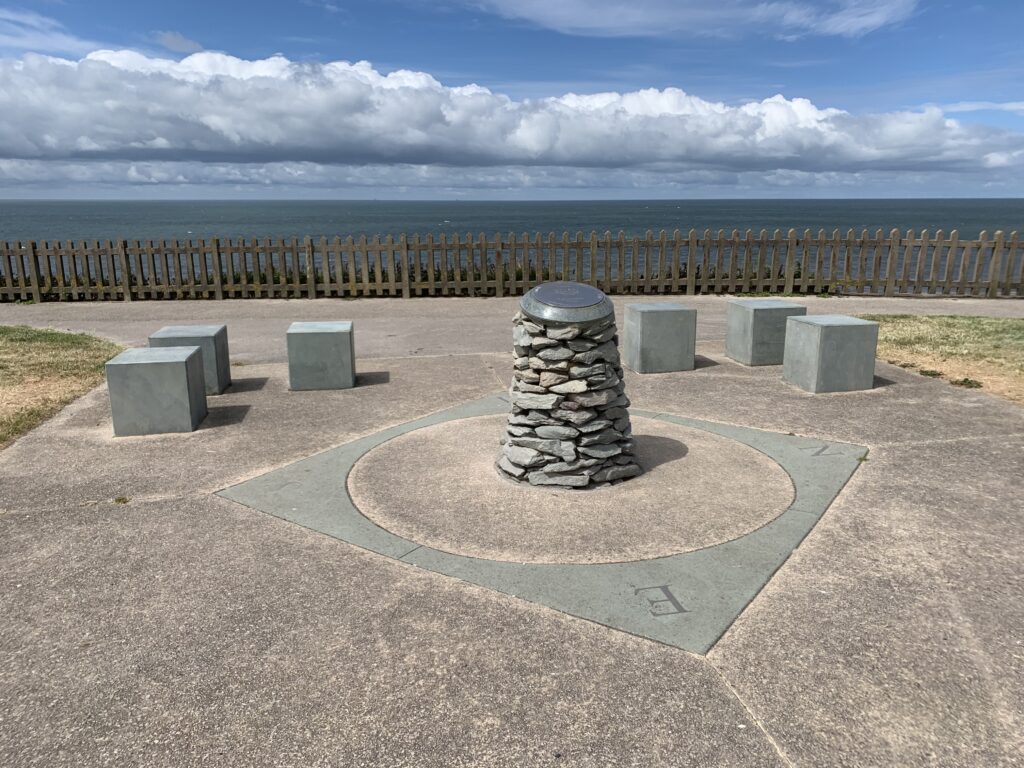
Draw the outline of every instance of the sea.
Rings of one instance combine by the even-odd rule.
[[[730,230],[820,230],[892,230],[958,230],[961,239],[975,239],[981,231],[1024,231],[1024,199],[848,199],[844,200],[676,200],[492,202],[476,201],[134,201],[0,201],[0,241],[199,239],[213,237],[314,237],[433,234],[557,233],[624,232],[627,236],[642,235],[647,231]]]

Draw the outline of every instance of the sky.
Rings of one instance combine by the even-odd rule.
[[[162,3],[121,0],[0,0],[0,198],[611,199],[913,197],[1024,197],[1024,0],[948,2],[928,0],[350,0],[176,0]]]

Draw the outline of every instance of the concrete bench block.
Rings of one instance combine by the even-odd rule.
[[[783,368],[784,380],[812,393],[839,392],[872,389],[873,383],[878,331],[878,323],[841,315],[817,315],[802,317],[790,317],[787,321]]]
[[[806,315],[806,307],[797,303],[775,300],[754,299],[730,301],[727,307],[726,355],[747,366],[779,365],[783,363],[787,319],[791,316]]]
[[[142,435],[176,432],[190,432],[195,430],[207,414],[207,406],[202,354],[198,346],[179,347],[137,348],[124,351],[106,364],[106,372],[113,419],[114,435],[119,436]]]
[[[346,389],[355,386],[355,364],[353,323],[349,321],[333,322],[295,322],[289,328],[287,334],[290,386],[292,390]]]
[[[149,347],[199,346],[202,354],[206,393],[212,395],[222,394],[231,384],[227,329],[225,325],[178,325],[163,327],[149,337]]]
[[[695,364],[696,324],[696,310],[677,303],[660,302],[658,303],[630,304],[625,307],[623,342],[623,358],[626,366],[638,373],[655,373],[694,370]]]

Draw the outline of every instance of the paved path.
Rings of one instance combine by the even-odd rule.
[[[879,363],[880,386],[869,392],[811,397],[781,383],[778,368],[745,369],[722,355],[723,299],[698,299],[702,366],[691,373],[627,377],[628,392],[638,408],[866,445],[870,456],[821,521],[707,656],[697,656],[388,559],[211,495],[214,491],[380,429],[496,392],[507,383],[510,300],[320,301],[1,306],[0,321],[90,330],[133,344],[168,322],[228,322],[236,385],[211,403],[210,417],[195,434],[113,440],[104,388],[89,394],[0,454],[0,765],[331,766],[623,765],[638,766],[1024,766],[1024,502],[1024,408]],[[355,318],[363,386],[343,392],[288,393],[282,331],[290,319]],[[807,300],[812,312],[918,311],[1024,315],[1022,302]]]

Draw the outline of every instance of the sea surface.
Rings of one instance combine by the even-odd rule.
[[[1024,231],[1024,199],[963,199],[895,200],[735,200],[524,202],[231,201],[0,201],[0,241],[28,240],[185,239],[242,237],[345,236],[507,233],[624,232],[629,236],[664,230],[788,230],[870,230],[958,230],[961,238],[976,238],[981,231]]]

